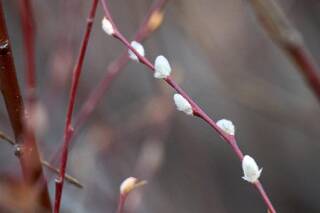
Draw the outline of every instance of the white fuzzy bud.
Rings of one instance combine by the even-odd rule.
[[[145,53],[143,45],[138,42],[134,41],[133,42],[132,40],[131,45],[142,57],[143,55],[144,57]],[[132,50],[128,50],[129,58],[135,61],[139,61],[138,57],[136,55]]]
[[[231,121],[226,119],[222,119],[216,122],[217,126],[223,130],[225,132],[230,135],[235,135],[235,127]]]
[[[102,28],[105,33],[109,35],[113,35],[114,33],[114,29],[112,24],[105,16],[102,20]]]
[[[177,110],[182,111],[188,115],[192,115],[193,114],[193,110],[191,105],[183,96],[179,94],[175,94],[173,97],[175,104],[177,108]]]
[[[259,170],[258,166],[254,159],[251,157],[247,155],[245,155],[242,161],[242,167],[244,175],[242,178],[247,181],[251,183],[255,183],[257,181],[261,174],[262,170],[262,168]]]
[[[155,61],[155,65],[154,63],[155,68],[154,77],[160,79],[166,78],[170,75],[171,71],[171,67],[168,61],[164,56],[160,55],[159,57],[158,55]]]
[[[146,184],[146,181],[140,181],[136,178],[132,177],[130,177],[126,179],[121,183],[120,187],[120,191],[121,195],[126,195],[132,191],[136,188],[137,188]]]

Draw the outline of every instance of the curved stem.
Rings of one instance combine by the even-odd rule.
[[[286,54],[299,69],[301,74],[310,88],[314,93],[320,102],[320,68],[316,65],[312,56],[309,52],[304,42],[301,34],[290,22],[286,15],[274,0],[248,0],[257,17],[260,22],[261,27],[267,32],[269,36],[278,47]]]
[[[226,133],[221,129],[217,125],[202,109],[175,81],[169,76],[169,77],[164,80],[175,90],[188,100],[191,105],[193,109],[194,115],[200,118],[210,125],[222,138],[226,142],[231,145],[232,149],[240,160],[242,161],[243,155],[242,151],[240,149],[237,144],[235,137]],[[128,40],[122,35],[113,21],[112,17],[107,4],[105,0],[101,0],[105,14],[105,15],[113,25],[115,31],[113,35],[116,38],[121,42],[137,56],[140,62],[148,67],[150,72],[154,72],[155,68],[153,64],[145,57],[140,55],[130,44]],[[270,212],[274,213],[276,212],[270,200],[263,189],[262,185],[258,184],[259,185],[255,185],[268,208]]]

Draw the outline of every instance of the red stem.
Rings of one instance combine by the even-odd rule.
[[[75,130],[78,130],[87,120],[90,115],[96,107],[110,86],[114,79],[118,76],[120,72],[125,66],[128,62],[129,61],[128,54],[129,53],[125,52],[120,56],[112,63],[108,66],[105,77],[103,79],[97,86],[90,94],[88,98],[82,106],[80,110],[76,116],[75,117],[75,127],[74,125]]]
[[[320,102],[320,78],[319,74],[320,72],[317,66],[314,62],[312,57],[310,54],[303,45],[299,45],[301,46],[288,46],[285,50],[294,63],[298,66],[301,73],[304,77],[309,86],[313,91]]]
[[[117,212],[118,213],[123,213],[126,200],[127,196],[128,195],[124,195],[120,194],[119,197]]]
[[[174,80],[170,76],[164,80],[175,90],[188,100],[191,105],[193,109],[194,115],[200,118],[210,125],[222,138],[226,142],[231,145],[232,150],[234,151],[238,158],[239,158],[241,162],[243,158],[243,154],[237,144],[235,137],[226,133],[221,129],[217,125],[201,108]],[[113,25],[115,33],[112,35],[119,40],[138,57],[139,61],[150,69],[151,72],[154,72],[155,69],[153,64],[146,58],[142,56],[131,46],[129,42],[121,33],[113,21],[112,17],[109,11],[108,5],[106,4],[105,0],[101,0],[105,14],[106,16]],[[276,212],[270,200],[264,190],[261,184],[257,184],[255,185],[268,208],[271,213],[275,213]]]
[[[260,181],[256,181],[254,184],[256,188],[261,195],[264,201],[269,208],[269,211],[267,211],[271,213],[276,212],[276,211],[273,206],[270,200],[269,200],[267,195]]]
[[[77,92],[79,81],[83,64],[87,47],[91,32],[94,18],[95,17],[98,0],[93,0],[90,12],[88,17],[87,22],[85,33],[82,42],[78,58],[73,73],[72,81],[71,86],[70,95],[65,125],[64,136],[64,140],[62,152],[61,157],[60,172],[59,176],[56,181],[56,190],[55,199],[54,212],[57,213],[60,211],[62,193],[65,175],[67,162],[68,158],[68,148],[70,140],[72,136],[73,130],[71,122],[72,122],[72,115],[74,110],[76,94]]]
[[[33,14],[31,5],[29,0],[20,0],[20,9],[21,17],[20,15],[22,25],[23,37],[24,41],[25,59],[26,68],[27,88],[27,103],[31,105],[35,96],[36,79],[35,70],[35,42],[34,21]]]
[[[320,84],[319,67],[315,64],[312,56],[309,52],[303,40],[302,34],[293,26],[284,12],[275,0],[248,0],[248,2],[252,7],[257,17],[260,22],[261,27],[267,32],[270,37],[287,55],[296,65],[305,79],[307,84],[314,93],[320,102]]]

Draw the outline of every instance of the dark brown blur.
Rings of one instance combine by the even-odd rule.
[[[320,213],[320,166],[320,104],[295,66],[262,29],[246,0],[169,0],[165,8],[165,17],[161,26],[144,44],[147,58],[152,61],[161,54],[167,57],[173,68],[173,76],[180,84],[214,120],[225,118],[232,120],[236,127],[236,135],[239,145],[244,152],[255,158],[258,164],[263,170],[260,180],[278,212],[299,213]],[[70,213],[101,212],[115,212],[121,181],[131,176],[147,180],[148,184],[138,189],[130,195],[126,205],[126,212],[138,213],[190,213],[215,212],[222,213],[245,212],[267,212],[266,208],[255,188],[243,180],[241,165],[229,146],[203,121],[176,111],[172,98],[173,92],[164,82],[154,79],[151,73],[141,64],[131,61],[115,80],[86,124],[79,129],[71,146],[67,172],[78,179],[85,188],[80,189],[66,182],[64,186],[61,212]],[[37,92],[41,105],[37,117],[41,125],[35,126],[40,151],[44,159],[50,159],[62,141],[72,71],[79,49],[91,1],[86,0],[32,0],[36,29],[36,46]],[[77,96],[76,114],[92,90],[104,76],[106,67],[126,49],[118,41],[107,35],[100,29],[103,13],[100,3],[89,43]],[[316,63],[320,65],[320,2],[316,0],[276,0],[296,28],[302,33],[306,46],[314,57]],[[19,185],[20,167],[12,146],[0,139],[0,209],[16,211],[27,202],[14,195],[28,190]],[[115,21],[125,36],[131,39],[139,26],[152,3],[152,0],[109,0],[110,8]],[[25,71],[23,43],[18,5],[18,0],[2,0],[21,90],[25,97]],[[5,132],[9,137],[14,138],[2,97],[0,103],[0,132]],[[49,179],[49,188],[52,201],[54,197],[54,177],[50,171],[46,170]]]

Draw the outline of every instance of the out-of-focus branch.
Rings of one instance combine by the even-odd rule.
[[[80,110],[75,119],[75,129],[78,129],[86,121],[110,86],[113,81],[120,73],[127,64],[129,60],[128,54],[126,50],[113,62],[108,66],[106,72],[105,76],[101,82],[94,88]],[[162,8],[166,5],[167,0],[156,0],[151,7],[135,35],[133,40],[140,42],[147,38],[147,37],[159,27],[163,19],[163,15]]]
[[[2,132],[0,130],[0,139],[1,139],[7,142],[12,145],[15,145],[16,143]]]
[[[26,148],[19,158],[23,174],[26,184],[32,187],[36,184],[39,179],[46,183],[44,178],[39,154],[34,135],[28,134],[27,139],[25,136],[24,122],[25,118],[23,102],[18,83],[15,68],[12,51],[10,46],[9,37],[7,31],[2,5],[2,1],[0,1],[0,86],[1,92],[4,98],[6,108],[8,112],[10,121],[14,134],[16,142],[23,147]],[[51,205],[48,190],[45,183],[37,197],[37,204],[42,210],[51,211]]]
[[[30,0],[21,0],[19,1],[20,5],[20,16],[24,43],[23,41],[24,47],[24,54],[26,69],[26,80],[27,100],[26,98],[27,105],[31,105],[35,98],[36,77],[35,68],[35,27],[33,14],[32,7]]]
[[[315,63],[313,58],[307,49],[304,43],[302,36],[297,29],[293,27],[284,13],[274,0],[248,0],[263,28],[268,34],[273,41],[277,44],[296,65],[299,69],[301,73],[304,77],[309,86],[320,101],[320,72],[319,68]]]
[[[66,173],[65,174],[65,178],[69,183],[74,185],[79,188],[83,188],[83,185],[74,177]],[[52,166],[49,162],[45,160],[41,160],[42,165],[43,165],[47,168],[53,172],[57,174],[59,174],[60,170]]]
[[[92,91],[87,99],[80,109],[78,113],[75,115],[74,130],[71,135],[70,142],[74,139],[74,133],[81,128],[81,127],[87,120],[107,91],[110,87],[112,83],[121,72],[128,63],[129,59],[127,49],[116,59],[107,67],[105,74],[103,78]],[[154,4],[152,5],[134,37],[134,40],[140,42],[145,39],[161,25],[163,18],[163,14],[162,9],[167,1],[168,0],[155,0]],[[52,165],[56,159],[61,148],[59,148],[57,153],[54,154],[51,161]]]
[[[83,185],[75,178],[68,174],[65,174],[65,177],[68,182],[76,186],[76,187],[83,188]],[[59,174],[59,170],[51,165],[48,161],[44,160],[41,160],[41,164],[53,172],[57,174]],[[16,145],[16,143],[5,134],[4,133],[0,131],[0,139],[1,139],[12,145]]]

